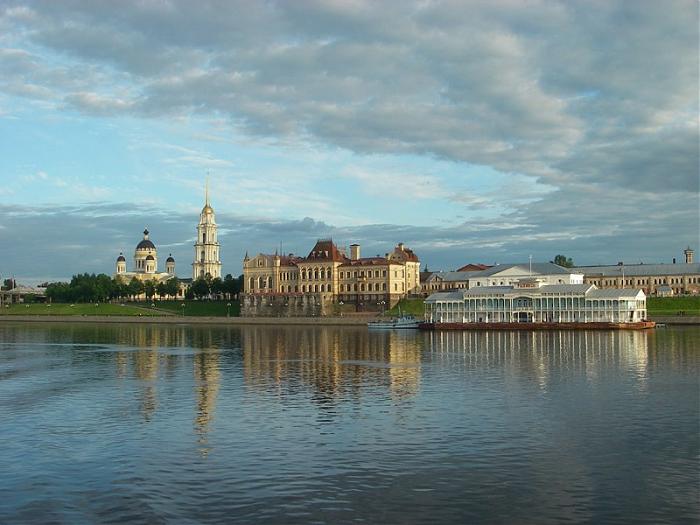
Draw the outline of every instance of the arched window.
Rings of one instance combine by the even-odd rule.
[[[382,285],[382,290],[385,291],[387,290],[387,285],[388,284],[384,283]]]
[[[200,256],[200,261],[203,262],[205,261],[205,252],[206,251],[202,250]]]
[[[362,285],[361,283],[360,290],[361,291],[365,291],[365,287],[364,282]]]
[[[318,291],[318,285],[314,285],[314,292],[317,293]]]
[[[322,283],[320,286],[320,292],[324,292],[324,286]]]
[[[251,292],[254,288],[254,279],[255,278],[251,277],[249,279],[249,289]]]
[[[314,279],[318,281],[319,275],[318,269],[315,269],[314,272]]]
[[[206,244],[206,232],[203,232],[202,237],[202,242]]]
[[[301,278],[302,280],[306,280],[306,270],[302,270],[301,274]]]

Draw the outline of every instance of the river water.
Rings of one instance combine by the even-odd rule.
[[[365,328],[295,327],[217,327],[121,324],[14,324],[0,323],[0,523],[654,523],[696,523],[700,517],[700,385],[700,328],[664,328],[643,332],[517,332],[369,333]]]

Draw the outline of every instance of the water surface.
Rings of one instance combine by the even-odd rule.
[[[0,523],[449,523],[697,523],[699,512],[699,415],[700,328],[667,328],[644,332],[520,332],[368,333],[365,328],[257,327],[2,323],[0,327]]]

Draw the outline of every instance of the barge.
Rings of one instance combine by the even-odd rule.
[[[424,322],[419,324],[420,330],[525,330],[529,331],[536,330],[642,330],[654,328],[657,324],[652,321],[639,321],[637,322],[623,322],[619,323],[611,322],[568,322],[564,323],[550,322],[539,322],[535,323],[521,322],[470,322],[466,323],[454,322]]]

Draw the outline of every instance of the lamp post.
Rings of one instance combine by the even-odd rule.
[[[182,311],[182,315],[184,318],[185,314],[185,308],[186,304],[184,302],[181,305]]]
[[[226,306],[227,306],[227,318],[230,317],[230,310],[231,304],[229,301]]]

